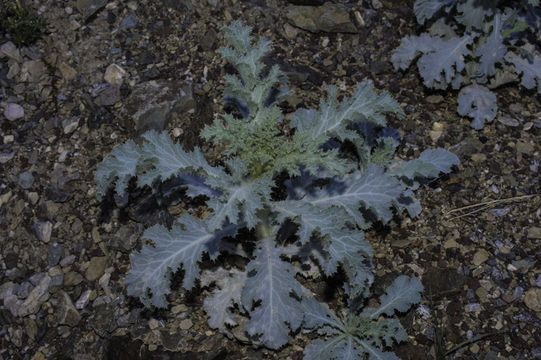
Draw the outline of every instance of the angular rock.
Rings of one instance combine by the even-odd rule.
[[[126,75],[126,71],[121,67],[120,66],[115,64],[110,64],[107,68],[104,75],[104,80],[108,83],[112,85],[118,85],[118,86],[122,85],[123,79]]]
[[[85,290],[80,296],[75,305],[76,309],[84,309],[88,303],[92,292],[91,290]]]
[[[351,19],[348,9],[344,6],[340,4],[333,4],[328,2],[321,6],[290,6],[286,8],[286,17],[292,24],[298,27],[311,32],[328,32],[351,33],[357,33],[358,31]]]
[[[7,57],[14,60],[18,62],[22,62],[23,59],[21,55],[19,50],[13,42],[9,41],[0,46],[0,58]]]
[[[84,20],[85,21],[86,21],[93,15],[97,12],[107,4],[108,0],[77,0],[76,5],[76,7],[83,16]]]
[[[120,92],[120,88],[118,85],[114,85],[106,84],[101,90],[98,95],[96,100],[96,104],[100,106],[109,106],[113,105],[119,101],[121,96]]]
[[[94,281],[100,278],[104,272],[105,269],[107,264],[108,258],[105,256],[101,257],[93,257],[90,261],[87,269],[85,273],[85,276],[88,281]]]
[[[56,243],[53,243],[49,248],[47,258],[47,262],[49,266],[56,266],[59,262],[63,254],[63,250],[62,246]]]
[[[31,60],[23,63],[20,73],[20,81],[26,82],[37,83],[41,80],[42,77],[47,71],[46,65],[42,61],[38,60]]]
[[[527,291],[524,296],[524,300],[523,300],[526,306],[530,309],[536,312],[541,312],[541,288],[534,288]]]
[[[136,15],[132,13],[129,13],[123,18],[119,26],[119,28],[120,30],[127,29],[135,27],[138,23]]]
[[[64,286],[68,287],[73,286],[75,286],[81,283],[84,279],[80,273],[73,271],[69,271],[71,272],[66,273],[64,277]]]
[[[71,327],[75,326],[80,322],[81,316],[73,304],[72,300],[66,292],[60,290],[60,297],[58,306],[57,311],[57,320],[59,324],[67,325]]]
[[[490,254],[485,250],[483,249],[479,249],[474,255],[472,262],[475,266],[478,266],[485,262],[488,259]]]
[[[121,118],[133,120],[135,124],[135,128],[139,134],[149,130],[161,131],[165,129],[174,112],[180,115],[195,109],[196,103],[192,91],[191,84],[174,81],[159,80],[161,81],[149,81],[136,85],[126,102],[121,113]],[[124,127],[130,129],[134,127],[134,123],[124,123]]]
[[[203,51],[210,51],[210,50],[214,49],[217,39],[217,34],[215,30],[211,28],[204,34],[199,43]]]
[[[20,305],[18,309],[18,315],[22,317],[32,314],[35,314],[39,309],[42,303],[46,301],[49,297],[49,288],[51,281],[51,276],[45,275],[38,285],[31,291],[29,295]]]
[[[18,104],[13,103],[9,103],[5,106],[4,111],[4,115],[8,121],[14,121],[16,120],[24,117],[24,110],[22,106]]]
[[[34,180],[34,179],[33,175],[29,172],[26,171],[19,174],[18,183],[18,185],[22,188],[26,190],[31,188],[33,184]]]
[[[527,237],[530,239],[541,239],[541,227],[532,227],[528,229]]]
[[[79,125],[79,118],[69,118],[62,121],[63,130],[64,134],[69,134],[76,130]]]
[[[74,68],[67,64],[63,62],[59,65],[59,69],[61,74],[64,79],[68,81],[72,80],[77,76],[77,72]]]
[[[37,238],[45,243],[47,243],[50,241],[52,233],[52,223],[48,221],[44,221],[46,222],[38,222],[34,224],[34,230],[36,234]]]

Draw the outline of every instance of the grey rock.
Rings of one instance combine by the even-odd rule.
[[[65,257],[60,261],[60,265],[63,267],[67,267],[71,265],[75,261],[76,257],[76,256],[72,254]]]
[[[64,134],[69,134],[76,130],[79,125],[79,118],[69,118],[62,121],[62,125]]]
[[[288,2],[294,5],[304,5],[317,6],[322,5],[328,0],[288,0]]]
[[[28,281],[34,286],[38,286],[41,281],[46,275],[46,273],[42,272],[38,272],[40,273],[36,273],[31,276],[30,277]]]
[[[520,124],[518,120],[510,116],[504,115],[500,116],[498,116],[497,120],[501,123],[507,126],[512,127],[516,127]]]
[[[118,86],[122,85],[126,72],[123,68],[116,64],[110,64],[106,69],[104,76],[104,80],[108,83],[112,85],[118,85]]]
[[[66,292],[60,290],[60,297],[58,306],[57,311],[57,320],[59,324],[67,325],[73,327],[77,325],[81,319],[81,316],[73,304],[72,300]]]
[[[14,283],[10,281],[0,285],[0,300],[2,300],[9,295],[13,295],[15,293],[17,285]]]
[[[46,222],[38,222],[34,224],[34,230],[38,239],[46,243],[50,241],[52,233],[52,223],[48,221],[44,221]]]
[[[535,149],[533,145],[527,142],[522,141],[518,141],[520,142],[517,142],[516,147],[517,152],[520,153],[530,155]]]
[[[16,328],[10,327],[9,329],[8,327],[8,332],[10,340],[16,347],[21,347],[23,343],[23,333],[22,329],[18,327]]]
[[[54,266],[58,264],[63,254],[63,247],[57,243],[53,243],[49,248],[47,258],[47,262],[49,266]]]
[[[18,315],[22,317],[32,314],[35,314],[39,309],[42,303],[46,301],[49,297],[49,289],[51,281],[51,276],[45,275],[38,285],[33,289],[29,295],[20,305],[18,309]]]
[[[465,305],[465,311],[468,312],[480,312],[481,310],[481,305],[478,303],[470,303]]]
[[[194,110],[196,105],[190,84],[176,81],[169,81],[162,80],[158,81],[148,81],[135,86],[130,96],[126,101],[122,113],[122,118],[134,121],[136,131],[140,134],[148,130],[152,130],[161,131],[165,129],[174,112],[181,115],[191,110]],[[125,127],[130,129],[134,127],[134,123],[124,123]]]
[[[64,275],[64,286],[68,287],[73,286],[75,286],[81,283],[84,279],[82,275],[77,272],[74,271],[70,271]]]
[[[38,329],[36,321],[30,318],[25,318],[24,321],[23,320],[26,335],[32,340],[35,340],[38,332]]]
[[[20,80],[24,82],[37,83],[41,80],[42,76],[46,74],[47,70],[46,66],[42,61],[38,60],[28,60],[30,61],[25,61],[22,65],[20,72]]]
[[[94,317],[89,321],[90,325],[98,335],[106,337],[118,327],[117,322],[115,316],[115,309],[117,305],[113,303],[109,304],[102,304],[95,307],[93,311]]]
[[[84,21],[86,21],[93,15],[97,12],[107,4],[108,0],[77,0],[76,5],[76,7],[82,15],[84,19]]]
[[[461,141],[460,143],[450,146],[449,151],[455,154],[460,158],[461,158],[467,155],[475,153],[479,153],[483,147],[482,143],[478,138],[468,137]]]
[[[191,0],[162,0],[163,4],[167,7],[178,10],[192,10],[193,6]]]
[[[122,20],[119,27],[120,30],[127,29],[135,27],[138,23],[136,15],[132,13],[130,13],[126,15]]]
[[[16,295],[12,294],[8,295],[6,295],[3,300],[4,305],[10,312],[14,317],[18,317],[18,310],[20,306],[21,301],[19,300],[18,299]]]
[[[0,153],[0,164],[2,164],[6,163],[11,160],[14,156],[15,153],[14,152],[10,152],[8,153]]]
[[[108,261],[108,259],[105,255],[101,257],[95,257],[91,258],[90,263],[89,261],[88,267],[85,273],[85,276],[88,281],[94,281],[100,278],[104,272],[105,269]]]
[[[118,250],[125,253],[130,252],[135,245],[140,235],[144,229],[144,226],[141,224],[129,224],[131,225],[122,226],[110,239],[108,245],[110,248]]]
[[[16,294],[19,299],[24,299],[28,297],[31,292],[35,287],[31,282],[28,281],[21,283],[17,290]],[[41,276],[44,273],[40,273]],[[39,284],[39,281],[36,283]]]
[[[340,4],[333,4],[328,2],[321,6],[290,6],[286,8],[286,17],[292,24],[298,27],[311,32],[330,32],[353,33],[357,33],[358,31],[351,19],[348,9],[344,6]]]
[[[5,116],[7,120],[12,121],[23,118],[24,116],[24,110],[22,106],[18,104],[14,103],[9,103],[5,106],[4,111],[4,116]]]
[[[34,180],[34,179],[33,175],[29,172],[26,171],[19,174],[18,181],[18,185],[22,188],[26,190],[31,188],[33,184]]]
[[[16,267],[18,262],[18,254],[14,252],[8,252],[4,257],[4,262],[8,270]]]
[[[216,44],[217,40],[217,34],[215,30],[211,28],[204,34],[199,43],[203,51],[208,51],[213,50]]]
[[[12,59],[18,62],[22,62],[23,59],[21,55],[19,50],[13,42],[9,41],[0,46],[0,58],[2,58],[6,57],[10,59]]]
[[[98,95],[96,100],[96,104],[100,106],[111,106],[120,101],[120,87],[117,85],[106,84],[106,86],[102,87]]]
[[[80,296],[75,305],[76,309],[83,309],[88,305],[89,301],[92,291],[90,290],[85,290]]]
[[[49,269],[48,274],[51,278],[51,282],[50,285],[51,287],[56,286],[61,286],[63,283],[63,279],[64,275],[60,266],[54,266]]]

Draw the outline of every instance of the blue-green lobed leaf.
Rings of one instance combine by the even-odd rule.
[[[246,330],[251,336],[258,337],[257,343],[276,350],[288,342],[290,329],[294,331],[299,327],[302,321],[303,315],[300,303],[292,294],[298,297],[302,295],[302,288],[294,276],[295,272],[291,264],[280,259],[281,252],[274,244],[274,239],[266,238],[261,240],[254,253],[255,259],[248,263],[246,270],[249,275],[241,297],[243,306],[250,311],[250,320],[246,325]],[[261,302],[258,306],[254,304]]]
[[[97,185],[97,197],[101,200],[106,193],[110,184],[116,181],[115,190],[118,195],[123,196],[127,188],[130,179],[136,176],[137,165],[140,157],[140,149],[131,139],[123,144],[116,146],[113,150],[98,166],[95,178]]]
[[[473,84],[462,88],[458,96],[458,113],[462,116],[468,116],[474,119],[471,124],[471,127],[478,130],[483,128],[485,122],[492,122],[496,116],[498,107],[497,106],[497,102],[496,95],[483,85]]]
[[[132,267],[125,280],[129,295],[139,297],[142,303],[148,306],[167,307],[166,295],[170,293],[170,276],[181,267],[185,272],[183,283],[185,289],[190,290],[194,285],[195,279],[199,277],[199,268],[198,263],[201,259],[202,253],[208,250],[207,246],[227,236],[234,236],[237,227],[227,227],[218,232],[212,232],[208,230],[205,221],[198,220],[189,215],[183,215],[170,230],[161,225],[156,225],[149,228],[143,233],[142,238],[153,241],[153,246],[145,245],[139,253],[133,252],[130,257]]]

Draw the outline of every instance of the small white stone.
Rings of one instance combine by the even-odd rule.
[[[8,103],[5,108],[4,111],[4,115],[9,121],[13,121],[24,117],[24,109],[20,105],[13,103]]]
[[[121,85],[123,81],[124,76],[126,75],[126,71],[122,68],[116,64],[112,64],[108,66],[104,75],[104,80],[110,84],[115,85]]]

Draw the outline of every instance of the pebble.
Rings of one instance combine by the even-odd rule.
[[[129,13],[129,14],[125,16],[122,20],[120,24],[119,29],[127,29],[135,27],[138,23],[137,18],[134,13]]]
[[[38,222],[34,224],[34,230],[36,234],[37,238],[45,243],[47,243],[50,241],[52,233],[52,223],[48,221],[44,221],[46,222]]]
[[[10,121],[14,121],[16,120],[24,117],[24,110],[22,106],[18,104],[13,103],[9,103],[5,106],[4,111],[4,116]]]
[[[489,257],[490,254],[486,251],[486,250],[482,249],[476,252],[473,258],[472,263],[476,266],[478,266],[485,262]]]
[[[90,261],[88,265],[87,269],[85,273],[85,276],[88,281],[94,281],[100,278],[103,274],[107,264],[108,259],[105,255],[101,257],[93,257]]]
[[[75,307],[69,295],[65,292],[61,290],[60,295],[59,303],[57,309],[57,320],[59,324],[67,325],[73,327],[77,325],[81,319],[81,316]]]
[[[358,31],[351,19],[348,9],[344,6],[340,4],[334,4],[327,2],[321,6],[290,6],[286,8],[286,18],[294,25],[302,29],[312,32],[332,32],[355,33]]]
[[[104,75],[104,80],[108,83],[112,85],[116,85],[120,86],[122,84],[124,76],[126,75],[126,71],[121,67],[115,64],[110,64],[107,68]]]
[[[62,121],[63,130],[64,134],[69,134],[76,130],[79,125],[79,120],[78,118],[74,118],[70,119],[69,118]]]
[[[285,37],[291,40],[295,39],[297,37],[299,30],[296,28],[287,23],[283,26]]]
[[[19,174],[18,181],[18,185],[22,188],[26,190],[31,188],[33,184],[34,180],[33,176],[30,172],[26,171]]]
[[[442,102],[444,98],[440,95],[431,95],[427,97],[426,96],[426,101],[431,104],[438,104]]]
[[[2,164],[6,163],[11,160],[14,156],[15,153],[13,152],[9,152],[11,153],[0,153],[0,164]]]
[[[79,284],[84,280],[82,276],[82,275],[77,272],[73,271],[69,271],[71,272],[66,273],[64,277],[64,286],[75,286]]]
[[[83,16],[84,20],[85,21],[102,8],[106,5],[108,1],[106,0],[77,0],[76,2],[76,6],[79,11]]]
[[[485,154],[480,153],[476,153],[471,155],[471,158],[473,162],[477,163],[485,161],[487,158]]]
[[[472,304],[467,304],[465,307],[465,311],[468,312],[480,312],[481,310],[481,305],[478,303],[470,303]]]
[[[516,145],[516,149],[518,153],[529,155],[530,154],[534,151],[534,146],[529,143],[523,142],[524,141],[519,141]]]
[[[51,281],[51,276],[45,275],[37,286],[32,290],[28,296],[18,307],[17,312],[18,316],[24,317],[31,314],[35,314],[39,309],[42,303],[46,301],[49,297],[49,289]]]
[[[527,307],[532,310],[536,312],[541,312],[541,288],[534,288],[527,291],[524,296],[524,302]]]
[[[25,331],[28,336],[31,340],[35,340],[38,332],[38,328],[35,320],[30,318],[25,318],[23,322],[24,322]]]
[[[148,325],[151,330],[154,330],[161,326],[160,322],[157,320],[152,318],[148,321]]]
[[[503,115],[505,116],[500,116],[498,117],[498,121],[503,124],[510,127],[516,127],[520,124],[518,120],[509,116],[507,116]]]
[[[184,304],[180,304],[172,307],[171,311],[173,314],[177,314],[179,313],[188,311],[188,307]]]
[[[191,319],[185,319],[181,321],[179,325],[179,328],[183,330],[186,330],[190,329],[193,325],[193,323]]]
[[[78,300],[77,300],[75,304],[75,308],[80,310],[85,308],[89,302],[92,291],[90,290],[85,290],[80,296]]]
[[[61,74],[64,79],[68,81],[72,80],[77,76],[77,72],[74,68],[67,64],[63,62],[59,65],[59,69]]]
[[[60,265],[63,267],[67,267],[71,265],[75,261],[76,257],[76,256],[72,254],[65,257],[60,261]]]
[[[541,239],[541,227],[532,227],[528,229],[527,238],[532,239]]]
[[[0,46],[0,58],[7,57],[14,60],[18,62],[22,62],[22,58],[19,50],[13,42],[9,41]]]
[[[62,246],[56,243],[53,243],[49,248],[47,258],[47,262],[49,266],[54,266],[58,264],[61,258],[63,253],[63,249]]]

